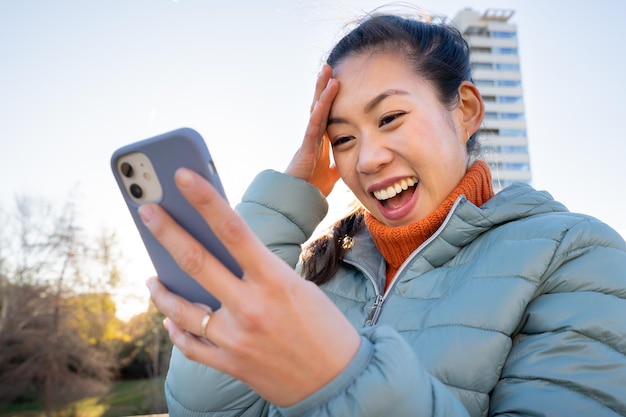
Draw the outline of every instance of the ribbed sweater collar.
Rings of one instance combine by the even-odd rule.
[[[381,223],[367,211],[365,215],[365,223],[378,249],[388,264],[386,275],[388,285],[394,274],[405,260],[442,225],[457,198],[464,194],[468,201],[479,207],[481,206],[494,195],[491,175],[488,165],[483,161],[477,161],[470,166],[465,175],[457,186],[441,205],[426,217],[408,225],[399,227],[390,227]]]

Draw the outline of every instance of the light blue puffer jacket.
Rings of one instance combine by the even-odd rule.
[[[264,401],[242,383],[205,366],[191,362],[175,348],[165,386],[170,416],[294,416],[371,417],[515,415],[520,416],[626,416],[626,243],[613,229],[593,218],[569,212],[547,194],[525,185],[509,186],[479,209],[460,196],[442,227],[403,264],[385,295],[379,292],[386,265],[365,229],[356,239],[336,277],[322,287],[360,332],[363,341],[356,357],[337,378],[304,401],[289,408],[279,408]],[[326,200],[308,183],[273,171],[264,171],[255,180],[237,208],[262,239],[275,252],[295,268],[302,246],[327,212]]]

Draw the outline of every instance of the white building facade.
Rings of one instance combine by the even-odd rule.
[[[483,15],[469,8],[457,13],[452,22],[464,35],[470,47],[470,57],[473,73],[473,80],[483,96],[485,107],[485,118],[479,133],[485,159],[491,167],[493,178],[494,191],[498,191],[513,182],[522,182],[531,183],[532,178],[523,97],[522,83],[516,24],[508,22],[514,13],[510,10],[487,10]]]

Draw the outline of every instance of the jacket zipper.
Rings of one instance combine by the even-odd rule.
[[[349,263],[361,270],[368,278],[372,283],[376,292],[376,298],[365,321],[364,327],[369,327],[376,324],[381,313],[383,305],[399,277],[408,264],[422,251],[422,249],[438,236],[449,222],[453,213],[461,200],[461,198],[458,198],[453,205],[441,226],[437,230],[437,231],[419,246],[403,263],[399,268],[383,295],[381,296],[378,286],[373,278],[365,271],[357,265],[353,263]]]
[[[376,296],[374,303],[370,309],[363,327],[367,327],[371,326],[374,321],[374,316],[377,320],[380,313],[380,309],[382,305],[384,298],[381,294],[378,286],[375,279],[371,276],[367,270],[361,267],[361,265],[355,262],[348,261],[344,259],[345,263],[353,266],[362,272],[368,279],[372,284],[374,288]]]
[[[384,297],[380,295],[378,288],[376,290],[377,293],[375,301],[371,308],[364,325],[366,327],[372,326],[378,319],[382,308],[382,304],[384,300]]]

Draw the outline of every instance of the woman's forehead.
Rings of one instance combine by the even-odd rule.
[[[364,105],[382,95],[402,95],[415,93],[431,95],[433,91],[428,92],[424,90],[432,90],[431,84],[416,74],[405,60],[393,54],[358,54],[345,59],[333,69],[333,77],[339,81],[339,90],[333,106],[341,108],[344,104],[351,107],[360,103]]]

